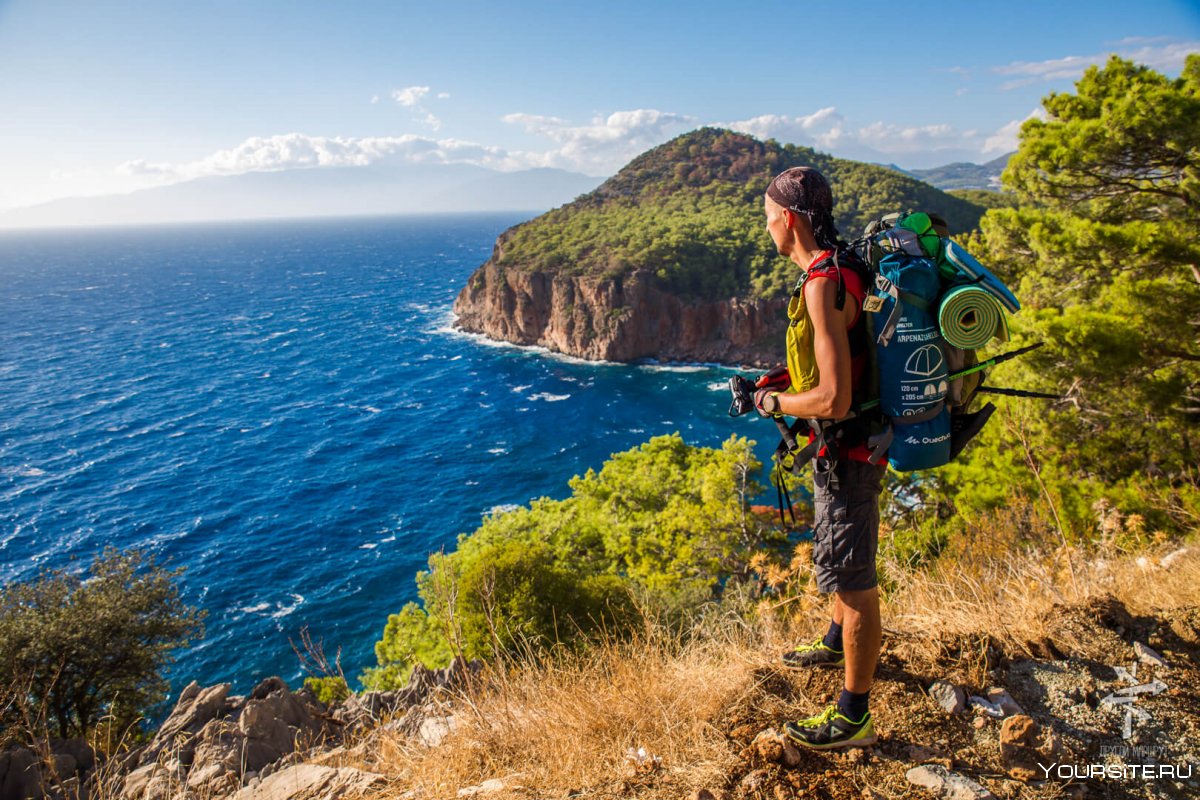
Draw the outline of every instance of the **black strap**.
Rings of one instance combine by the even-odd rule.
[[[1063,400],[1063,396],[1054,394],[1025,390],[1021,390],[1008,388],[992,387],[980,385],[976,391],[978,392],[1017,397],[1042,399]]]
[[[775,472],[775,482],[777,490],[777,500],[781,526],[786,528],[787,524],[784,517],[784,504],[786,499],[786,508],[791,520],[791,527],[796,527],[796,521],[794,509],[786,483],[784,471],[781,465],[777,465]]]

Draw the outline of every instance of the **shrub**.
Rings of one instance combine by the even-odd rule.
[[[202,634],[203,613],[181,602],[176,582],[183,569],[169,571],[158,564],[154,556],[136,550],[124,551],[109,548],[94,559],[84,576],[63,570],[45,570],[37,579],[0,588],[0,684],[9,690],[7,732],[11,737],[14,726],[30,731],[39,718],[61,738],[85,735],[105,717],[121,730],[135,724],[142,710],[166,698],[167,683],[161,674],[172,659],[172,652]]]

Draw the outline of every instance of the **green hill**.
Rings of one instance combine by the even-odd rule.
[[[853,240],[870,220],[894,210],[919,209],[936,211],[944,215],[956,233],[976,228],[984,208],[883,167],[840,159],[804,147],[767,142],[724,130],[705,128],[681,136],[637,157],[596,190],[511,230],[498,263],[503,269],[615,277],[645,270],[655,275],[666,290],[695,299],[776,296],[794,283],[794,267],[776,255],[763,227],[762,198],[770,178],[787,167],[812,165],[827,175],[835,192],[835,218],[844,237]]]

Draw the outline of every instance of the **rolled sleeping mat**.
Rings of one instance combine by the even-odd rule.
[[[997,298],[1010,313],[1016,313],[1020,308],[1020,302],[1007,287],[984,267],[964,248],[951,240],[946,240],[943,250],[943,258],[946,264],[954,268],[956,272],[964,278],[973,281]]]
[[[950,344],[961,349],[979,349],[994,337],[1002,341],[1008,341],[1007,323],[1000,300],[991,292],[976,283],[952,287],[943,297],[938,310],[938,322],[942,337]]]

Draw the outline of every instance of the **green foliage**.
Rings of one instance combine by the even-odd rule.
[[[345,678],[340,676],[309,676],[304,679],[303,686],[310,691],[322,703],[329,705],[341,702],[349,697],[351,693]]]
[[[35,581],[11,584],[0,589],[0,683],[12,694],[6,699],[6,727],[30,727],[30,720],[42,715],[57,737],[85,735],[108,716],[119,731],[135,723],[142,710],[164,699],[167,686],[161,672],[171,661],[171,652],[202,634],[202,613],[181,602],[175,581],[183,570],[167,571],[154,558],[139,551],[122,552],[109,548],[93,561],[85,576],[57,570],[43,572]]]
[[[1015,208],[1018,204],[1016,196],[1010,193],[980,189],[952,189],[946,193],[985,209],[1000,208]]]
[[[1076,95],[1052,94],[1044,103],[1050,118],[1025,123],[1020,147],[1004,176],[1020,203],[1019,208],[990,210],[981,222],[983,236],[970,244],[1013,285],[1026,308],[1013,319],[1014,345],[1043,340],[1046,347],[998,369],[987,383],[1064,394],[1066,402],[1032,410],[1030,401],[1009,402],[961,462],[947,467],[938,477],[947,502],[968,513],[998,507],[1016,490],[1056,504],[1065,536],[1083,536],[1096,529],[1096,503],[1111,502],[1162,530],[1179,531],[1200,520],[1196,472],[1200,409],[1200,349],[1196,313],[1200,306],[1200,205],[1200,56],[1193,55],[1176,81],[1114,57],[1102,68],[1091,68],[1078,83]]]
[[[677,435],[657,437],[637,448],[613,456],[602,468],[571,479],[572,495],[565,500],[537,499],[525,508],[489,515],[475,532],[460,536],[455,551],[431,555],[428,569],[417,577],[422,604],[410,603],[390,618],[376,649],[378,666],[363,673],[367,688],[394,688],[404,684],[413,665],[442,666],[458,651],[472,658],[485,658],[519,649],[576,644],[603,630],[615,636],[640,623],[642,613],[669,619],[715,597],[723,580],[747,576],[749,557],[778,536],[747,512],[747,499],[762,490],[752,477],[760,468],[749,441],[732,436],[720,449],[689,446]]]
[[[897,209],[939,210],[957,232],[977,226],[983,208],[886,168],[842,160],[802,147],[761,141],[728,131],[706,128],[687,134],[642,154],[589,195],[505,232],[500,263],[505,269],[600,276],[618,282],[636,273],[651,276],[670,292],[689,297],[711,299],[750,295],[777,296],[787,293],[795,279],[794,269],[777,255],[764,229],[763,196],[770,178],[787,167],[806,164],[818,167],[829,179],[835,195],[837,222],[844,236],[856,238],[870,220]]]

